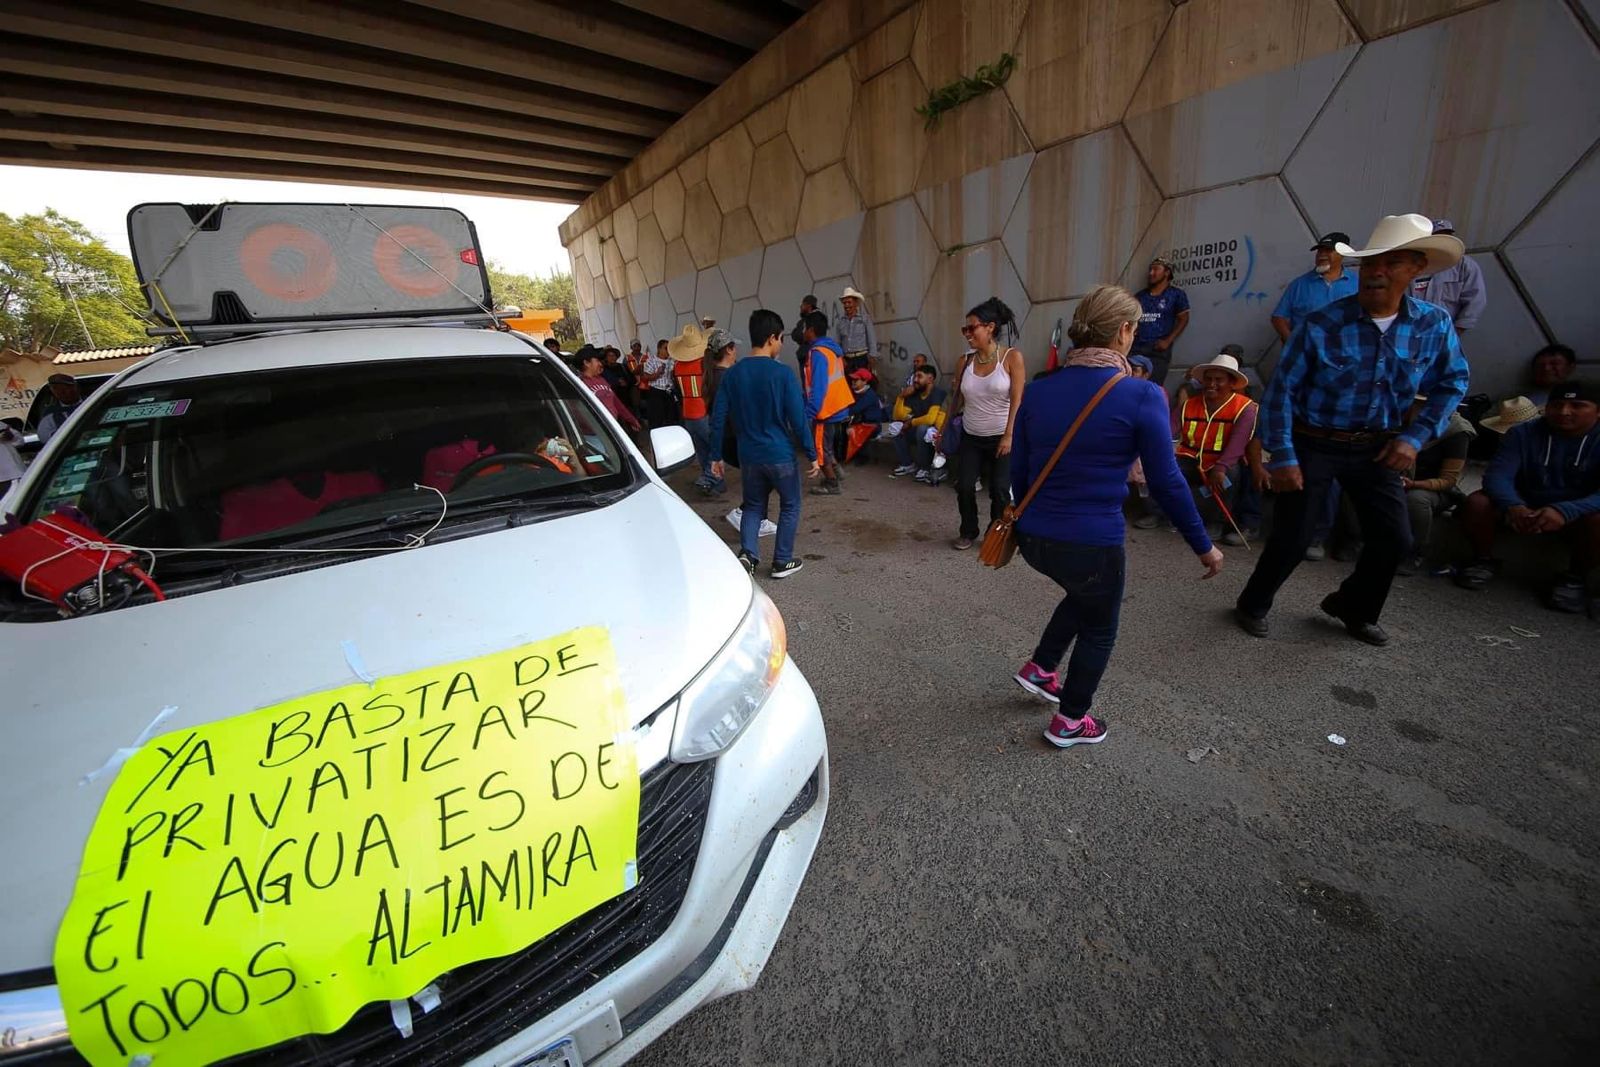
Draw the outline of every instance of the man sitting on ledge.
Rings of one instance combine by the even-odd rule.
[[[1503,527],[1524,535],[1561,534],[1571,552],[1568,572],[1555,580],[1546,597],[1547,607],[1573,613],[1585,611],[1588,574],[1600,565],[1600,424],[1600,383],[1568,379],[1554,384],[1542,418],[1516,426],[1509,431],[1484,476],[1484,488],[1467,498],[1462,521],[1476,557],[1457,570],[1456,585],[1473,590],[1483,589],[1493,578],[1498,567],[1492,556],[1497,535]]]

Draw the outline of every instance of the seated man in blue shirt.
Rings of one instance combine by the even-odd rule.
[[[1587,600],[1586,576],[1600,564],[1600,383],[1566,379],[1554,386],[1542,418],[1509,429],[1484,477],[1482,489],[1467,498],[1462,521],[1476,557],[1458,570],[1455,584],[1474,591],[1484,588],[1494,577],[1496,565],[1492,557],[1496,537],[1503,528],[1525,535],[1561,534],[1568,544],[1571,559],[1568,572],[1556,580],[1545,601],[1550,608],[1574,613],[1583,611]]]
[[[1261,402],[1261,435],[1276,500],[1275,527],[1252,575],[1237,602],[1235,618],[1241,628],[1256,638],[1268,636],[1267,616],[1277,591],[1306,554],[1322,503],[1336,482],[1354,505],[1366,539],[1352,575],[1320,605],[1356,638],[1377,646],[1389,641],[1378,621],[1399,564],[1411,553],[1412,541],[1402,474],[1414,465],[1419,450],[1443,428],[1465,394],[1469,370],[1447,312],[1407,295],[1409,286],[1423,271],[1447,268],[1465,253],[1459,239],[1435,233],[1428,217],[1412,214],[1383,218],[1362,251],[1338,244],[1342,256],[1361,259],[1358,292],[1310,314],[1290,338]],[[1405,415],[1418,394],[1428,398],[1408,425]]]
[[[1357,271],[1344,265],[1343,256],[1336,250],[1339,243],[1348,246],[1349,238],[1344,232],[1334,231],[1323,235],[1311,249],[1315,255],[1313,269],[1294,278],[1285,289],[1271,316],[1271,323],[1282,342],[1287,343],[1293,330],[1299,326],[1309,314],[1320,309],[1335,300],[1354,295],[1358,286]]]

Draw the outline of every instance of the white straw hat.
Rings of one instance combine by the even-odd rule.
[[[1482,419],[1480,425],[1484,428],[1499,433],[1504,433],[1517,425],[1536,420],[1543,414],[1543,410],[1525,395],[1501,401],[1495,415]]]
[[[1190,368],[1191,375],[1198,379],[1199,373],[1208,368],[1214,368],[1226,371],[1232,375],[1240,387],[1248,386],[1248,377],[1241,371],[1240,366],[1236,358],[1227,354],[1219,354],[1206,363],[1200,364]]]
[[[1334,247],[1342,256],[1361,259],[1379,255],[1392,251],[1415,251],[1423,253],[1427,259],[1425,270],[1430,274],[1446,269],[1460,261],[1465,253],[1464,244],[1454,236],[1434,233],[1434,223],[1426,215],[1412,214],[1386,216],[1377,224],[1365,248],[1355,249],[1344,243],[1336,243]]]

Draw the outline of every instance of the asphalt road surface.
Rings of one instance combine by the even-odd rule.
[[[1600,623],[1549,612],[1515,582],[1472,595],[1440,579],[1399,579],[1384,619],[1394,641],[1383,650],[1357,643],[1315,609],[1349,565],[1305,563],[1280,595],[1270,642],[1236,632],[1225,614],[1248,575],[1254,555],[1230,548],[1223,576],[1202,583],[1196,559],[1174,533],[1132,531],[1121,637],[1095,709],[1111,723],[1106,743],[1059,752],[1040,740],[1049,712],[1011,682],[1057,600],[1054,586],[1019,558],[998,573],[947,547],[956,530],[954,492],[888,479],[882,465],[852,469],[840,498],[806,497],[798,548],[807,568],[783,583],[761,578],[787,617],[791,652],[815,688],[829,728],[833,793],[826,831],[793,913],[757,987],[693,1013],[636,1061],[645,1065],[967,1063],[1553,1063],[1591,1059],[1600,1044],[1600,808],[1599,804]],[[685,495],[731,543],[737,536],[722,517],[738,498],[713,505]]]

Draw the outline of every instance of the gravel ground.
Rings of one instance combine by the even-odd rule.
[[[1046,707],[1010,683],[1056,601],[1055,587],[1020,560],[998,573],[947,547],[956,530],[953,492],[888,479],[883,465],[852,469],[840,498],[806,497],[798,549],[808,566],[784,583],[762,579],[787,616],[791,651],[817,691],[830,731],[833,789],[828,828],[785,931],[757,988],[694,1013],[636,1061],[648,1065],[847,1063],[1548,1063],[1591,1059],[1600,1043],[1600,848],[1595,837],[1600,756],[1592,721],[1600,711],[1600,623],[1549,613],[1513,582],[1473,595],[1434,578],[1399,579],[1384,620],[1394,640],[1385,650],[1357,643],[1315,609],[1349,565],[1305,563],[1280,595],[1270,642],[1237,632],[1226,615],[1254,560],[1251,552],[1229,548],[1225,574],[1208,583],[1176,534],[1132,531],[1121,637],[1096,708],[1112,725],[1106,744],[1060,752],[1041,741]],[[732,543],[726,502],[685,497]]]

